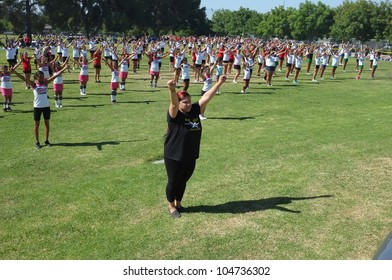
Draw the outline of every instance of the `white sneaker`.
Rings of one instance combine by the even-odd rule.
[[[298,81],[294,80],[293,83],[294,85],[298,85]]]
[[[59,108],[59,106],[56,101],[55,106],[57,108]]]
[[[233,83],[239,83],[237,81],[233,80]]]
[[[205,120],[208,118],[206,117],[202,114],[199,115],[200,120]]]
[[[241,93],[243,94],[247,93],[243,90],[241,90]]]
[[[289,81],[289,78],[285,77],[285,80],[288,81]]]
[[[314,79],[311,81],[316,83],[318,81]]]

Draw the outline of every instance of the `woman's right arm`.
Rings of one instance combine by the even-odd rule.
[[[28,80],[22,75],[19,73],[13,68],[11,68],[11,73],[13,73],[22,80],[29,84],[33,87],[35,86],[35,85],[34,81]]]
[[[170,114],[171,118],[175,118],[177,115],[179,108],[179,102],[176,91],[175,85],[176,85],[174,80],[171,80],[167,82],[167,83],[169,90],[170,97],[169,112],[169,116]]]

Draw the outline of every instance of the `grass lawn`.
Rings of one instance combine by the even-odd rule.
[[[392,191],[391,186],[392,164],[392,63],[381,61],[374,80],[370,80],[370,72],[366,67],[361,80],[355,80],[353,57],[345,74],[338,68],[335,80],[330,80],[328,67],[323,81],[314,84],[302,69],[298,87],[285,80],[281,71],[273,79],[273,87],[266,87],[261,77],[253,76],[248,94],[240,94],[242,84],[233,84],[231,76],[207,108],[201,147],[201,155],[194,174],[188,184],[183,203],[189,210],[179,219],[172,219],[168,213],[165,195],[166,173],[164,165],[153,162],[163,158],[163,138],[167,126],[166,119],[169,98],[166,82],[172,75],[168,70],[168,59],[164,61],[158,88],[149,88],[146,58],[136,74],[130,72],[125,91],[118,94],[118,104],[111,105],[109,88],[110,74],[108,68],[103,68],[102,84],[94,83],[92,64],[86,97],[79,94],[78,69],[65,74],[64,108],[55,108],[51,89],[51,148],[34,149],[32,92],[13,74],[13,112],[0,113],[1,154],[0,207],[0,259],[51,259],[96,260],[145,259],[156,260],[179,259],[301,260],[320,259],[342,260],[351,259],[371,259],[381,242],[392,228]],[[194,100],[198,99],[202,84],[192,83],[189,90]],[[6,63],[3,49],[0,53],[0,64]],[[41,120],[40,135],[43,144],[43,124]]]

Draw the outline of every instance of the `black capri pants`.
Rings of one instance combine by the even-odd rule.
[[[181,201],[185,191],[187,181],[188,181],[194,172],[196,163],[196,159],[188,161],[178,161],[170,159],[165,156],[164,162],[165,160],[165,165],[168,177],[168,182],[166,188],[166,195],[168,202],[174,202],[174,200]]]

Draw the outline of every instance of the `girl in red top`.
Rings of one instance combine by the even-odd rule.
[[[100,75],[101,69],[102,51],[103,47],[102,45],[94,52],[93,57],[93,64],[95,72],[94,78],[96,83],[100,83]]]
[[[21,60],[16,64],[15,68],[22,64],[22,70],[26,79],[26,80],[30,80],[31,72],[31,65],[30,60],[35,58],[34,57],[34,56],[29,57],[27,52],[22,52],[21,55]],[[27,81],[26,84],[26,89],[30,89],[30,85]]]

